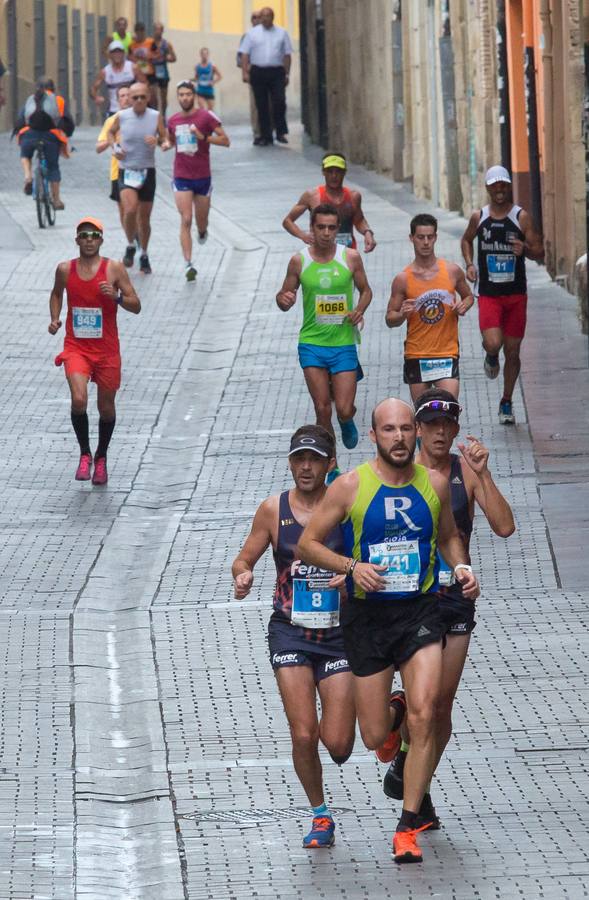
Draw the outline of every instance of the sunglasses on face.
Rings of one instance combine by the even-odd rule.
[[[92,231],[82,230],[77,233],[77,237],[80,238],[90,240],[97,240],[103,237],[101,231]]]
[[[443,411],[450,412],[457,416],[461,413],[461,408],[458,402],[454,401],[437,400],[433,400],[422,404],[416,412],[417,415],[427,409],[438,411]]]
[[[133,101],[141,99],[147,99],[147,95],[143,94],[139,95],[132,95],[131,98]]]

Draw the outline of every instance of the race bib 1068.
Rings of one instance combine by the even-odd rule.
[[[317,324],[330,325],[342,325],[346,319],[348,310],[347,302],[347,298],[345,294],[319,294],[315,296],[315,320]]]

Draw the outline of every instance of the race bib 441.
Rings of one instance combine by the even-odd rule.
[[[382,575],[386,583],[383,593],[408,593],[418,591],[421,566],[418,540],[402,540],[398,541],[387,541],[369,546],[369,563],[386,566],[387,570]]]

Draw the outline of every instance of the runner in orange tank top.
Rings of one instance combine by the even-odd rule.
[[[97,404],[99,415],[99,442],[94,458],[93,484],[107,484],[106,454],[116,421],[115,397],[121,382],[121,363],[117,323],[118,305],[132,313],[140,313],[141,305],[123,264],[100,256],[99,251],[103,241],[103,227],[101,222],[93,217],[86,217],[77,224],[76,242],[79,248],[79,258],[59,263],[50,300],[50,316],[49,333],[55,335],[62,325],[60,318],[64,289],[67,294],[66,332],[63,351],[56,357],[55,364],[64,366],[71,394],[71,420],[80,448],[80,461],[75,476],[76,480],[90,480],[92,465],[87,411],[88,381],[93,380],[97,386]]]
[[[419,214],[412,219],[410,226],[410,239],[414,247],[415,259],[393,281],[386,316],[387,327],[398,327],[407,321],[407,333],[404,352],[404,383],[409,385],[411,396],[414,401],[430,386],[450,391],[456,398],[459,392],[459,360],[458,317],[464,315],[473,305],[474,299],[467,284],[463,270],[456,264],[437,258],[434,253],[437,236],[437,220],[429,214]]]
[[[313,237],[310,231],[304,231],[295,222],[306,210],[310,213],[320,204],[329,203],[338,209],[340,224],[336,242],[353,249],[357,249],[354,228],[364,237],[364,252],[371,252],[376,246],[373,233],[366,220],[362,209],[360,192],[343,186],[347,168],[345,157],[338,153],[328,153],[323,157],[321,170],[326,183],[305,191],[283,221],[283,227],[291,234],[308,244],[313,244]]]

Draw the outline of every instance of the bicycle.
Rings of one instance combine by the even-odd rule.
[[[45,155],[44,144],[43,140],[39,140],[35,152],[33,174],[33,196],[35,200],[39,227],[43,228],[55,225],[55,210],[52,203],[47,170],[47,163]]]

